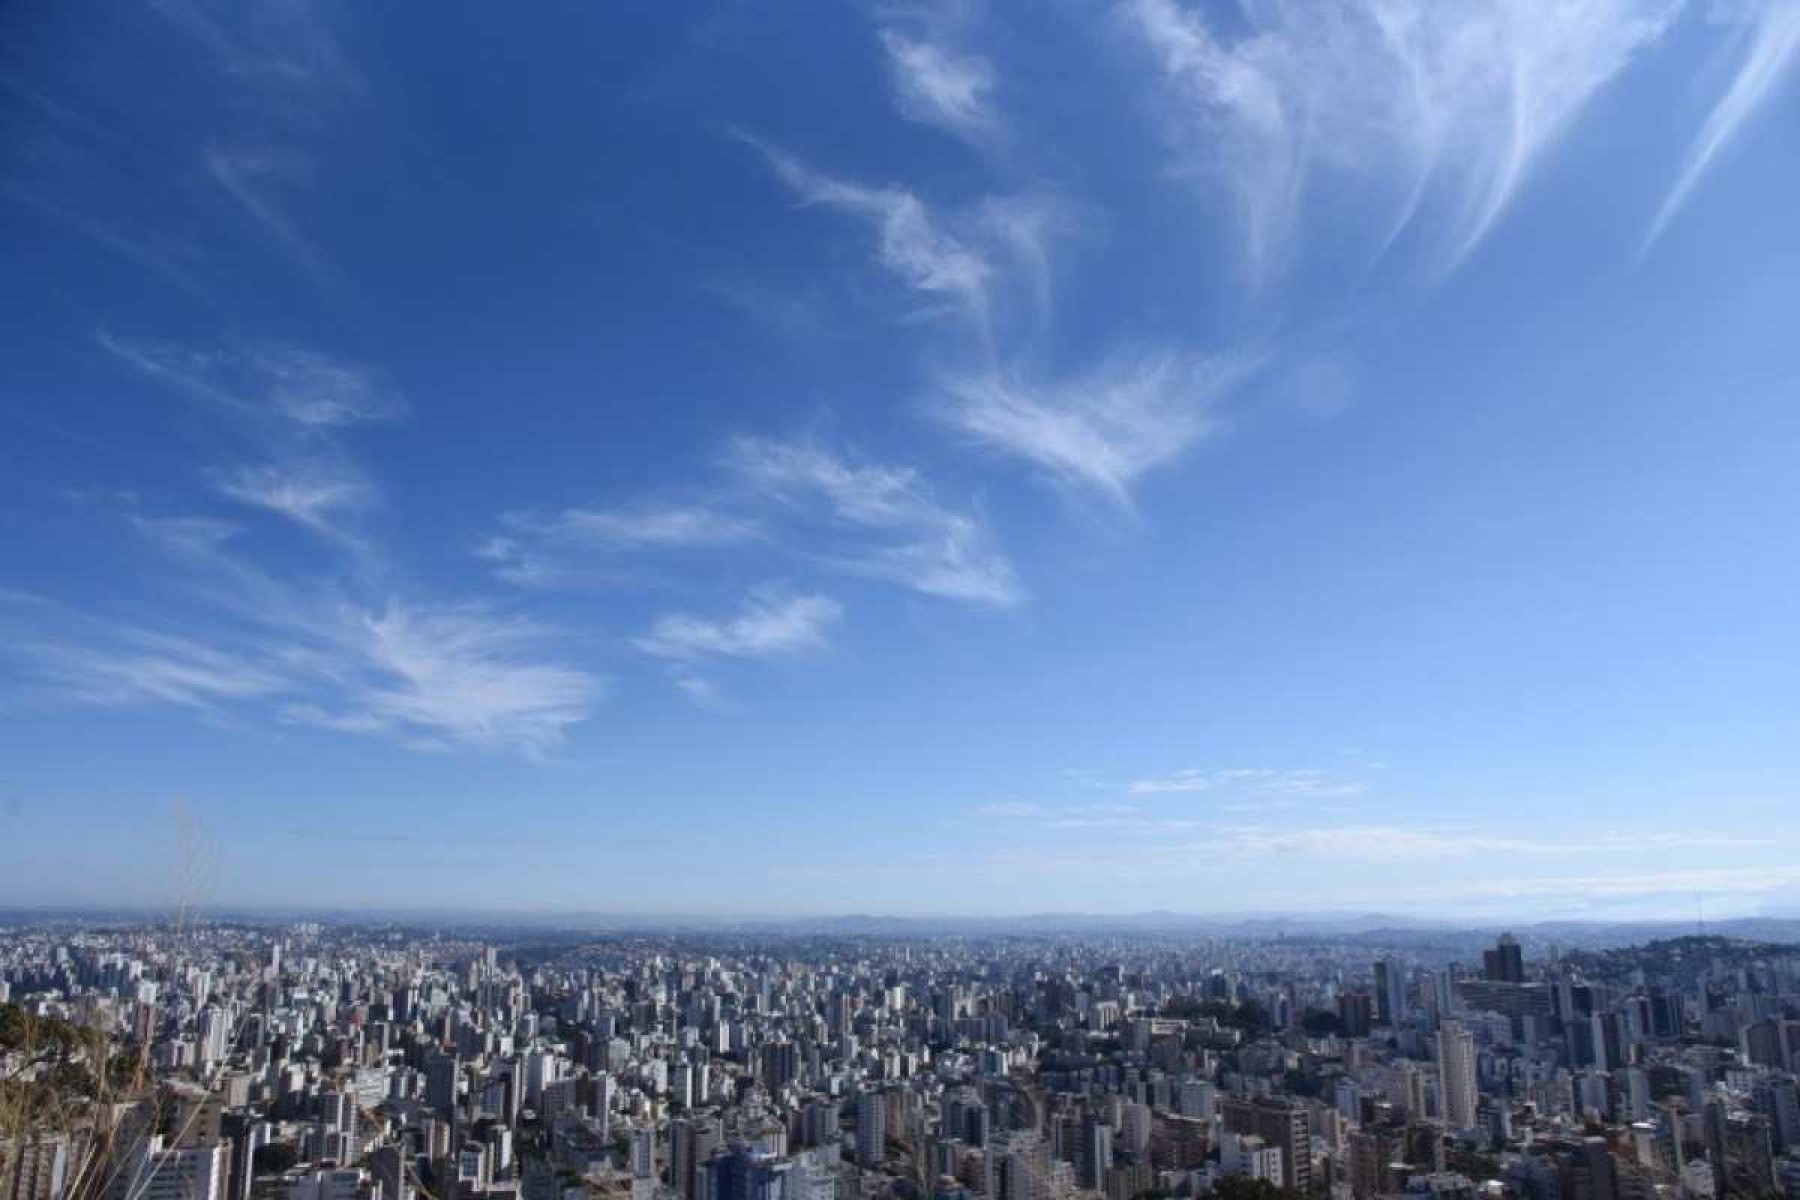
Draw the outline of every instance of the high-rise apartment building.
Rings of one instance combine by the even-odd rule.
[[[1457,1022],[1445,1022],[1437,1036],[1438,1060],[1443,1122],[1453,1130],[1466,1130],[1476,1127],[1479,1094],[1473,1035]]]

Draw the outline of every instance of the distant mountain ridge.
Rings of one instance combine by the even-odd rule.
[[[868,914],[813,916],[566,912],[495,912],[442,908],[392,909],[263,909],[220,906],[204,915],[207,921],[259,924],[305,920],[336,924],[380,924],[539,933],[725,933],[867,937],[1121,935],[1198,937],[1245,940],[1320,939],[1376,945],[1458,945],[1486,940],[1508,930],[1528,946],[1596,946],[1632,944],[1696,933],[1694,921],[1506,921],[1416,917],[1377,912],[1277,912],[1206,915],[1157,910],[1125,914],[1043,913],[1008,916],[915,916]],[[0,924],[134,923],[167,917],[157,910],[20,907],[0,907]],[[1749,941],[1800,944],[1800,917],[1760,916],[1705,922],[1703,933]]]

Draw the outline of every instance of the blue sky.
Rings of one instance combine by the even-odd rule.
[[[1323,910],[1586,916],[1754,913],[1800,905],[1800,645],[1796,644],[1800,114],[1793,87],[1800,9],[1795,0],[1178,4],[543,5],[499,12],[268,1],[10,5],[0,23],[0,304],[0,902],[164,902],[197,886],[212,902],[758,913]]]

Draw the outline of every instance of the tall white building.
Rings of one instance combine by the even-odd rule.
[[[224,1060],[229,1047],[229,1019],[219,1007],[209,1005],[202,1011],[198,1025],[199,1047],[199,1058],[203,1066],[210,1066]]]
[[[162,1137],[154,1134],[145,1142],[130,1169],[117,1177],[125,1186],[118,1193],[127,1200],[226,1200],[229,1165],[228,1147],[222,1143],[204,1147],[164,1150]]]
[[[1438,1060],[1444,1119],[1446,1125],[1453,1130],[1474,1129],[1479,1096],[1473,1035],[1456,1022],[1445,1022],[1438,1034]]]

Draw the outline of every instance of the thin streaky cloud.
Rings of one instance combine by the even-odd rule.
[[[303,427],[328,428],[399,418],[410,410],[405,398],[372,367],[318,351],[279,342],[264,342],[251,346],[242,354],[242,369],[256,382],[272,408]]]
[[[544,758],[589,712],[605,687],[601,677],[553,658],[558,631],[478,605],[420,601],[396,595],[345,591],[345,583],[269,574],[237,552],[237,527],[208,518],[134,518],[133,525],[184,569],[197,606],[168,630],[154,630],[127,614],[104,617],[48,603],[0,605],[0,653],[21,663],[31,677],[74,704],[174,706],[221,716],[237,712],[392,741],[412,750],[437,750],[459,746]]]
[[[1334,217],[1364,211],[1370,244],[1381,252],[1409,227],[1418,229],[1434,271],[1452,270],[1486,239],[1543,159],[1607,84],[1661,37],[1681,8],[1680,0],[1478,0],[1450,5],[1427,0],[1296,0],[1252,7],[1247,30],[1223,32],[1213,22],[1214,8],[1170,0],[1137,0],[1125,10],[1128,25],[1153,54],[1163,81],[1157,115],[1181,171],[1234,193],[1245,231],[1250,274],[1258,282],[1283,272],[1303,238],[1310,199],[1329,194]]]
[[[813,442],[741,437],[730,443],[725,459],[726,467],[749,487],[816,521],[822,518],[828,531],[848,531],[856,537],[830,537],[822,554],[824,560],[846,572],[902,586],[927,595],[999,608],[1013,608],[1024,596],[1012,564],[999,549],[988,523],[978,509],[958,510],[939,503],[919,471],[909,467],[859,462]]]
[[[994,269],[979,250],[949,231],[916,194],[901,187],[870,187],[838,179],[805,166],[798,158],[747,134],[739,133],[738,138],[762,153],[775,175],[804,202],[836,209],[864,221],[875,234],[878,263],[911,290],[954,303],[979,324],[988,319],[988,284]]]
[[[572,584],[596,577],[619,578],[609,566],[627,556],[661,552],[736,551],[796,555],[841,573],[895,585],[932,597],[1007,608],[1022,598],[1016,575],[979,507],[953,508],[936,499],[923,475],[913,468],[862,462],[813,442],[739,436],[728,444],[719,464],[725,479],[699,502],[566,509],[552,514],[514,513],[501,518],[502,532],[484,539],[474,550],[503,581],[523,586]]]
[[[1104,803],[1099,804],[1049,805],[1033,802],[998,802],[979,806],[974,810],[976,815],[989,817],[1031,819],[1121,818],[1143,815],[1143,810],[1136,805]]]
[[[978,443],[1026,462],[1055,482],[1098,495],[1122,509],[1132,509],[1131,488],[1144,474],[1172,463],[1221,426],[1219,403],[1256,366],[1249,356],[1207,357],[1169,351],[1117,354],[1082,375],[1044,384],[991,370],[942,378],[932,410],[942,421]]]
[[[781,657],[824,648],[828,630],[839,621],[843,610],[836,600],[822,594],[794,593],[776,585],[766,585],[751,592],[737,612],[727,617],[702,617],[687,613],[669,613],[659,618],[648,633],[634,640],[636,647],[651,656],[681,660],[696,660],[711,657],[754,658]]]
[[[315,462],[297,465],[266,463],[210,472],[213,483],[223,495],[242,504],[270,511],[324,536],[347,541],[355,541],[342,522],[369,508],[379,496],[378,490],[366,478],[339,463]]]
[[[288,689],[287,678],[260,665],[254,657],[227,652],[187,638],[122,627],[109,646],[37,641],[26,643],[15,650],[40,680],[73,701],[107,708],[143,704],[167,704],[215,715],[230,703],[275,695]]]
[[[1630,854],[1685,848],[1745,849],[1759,844],[1753,839],[1704,833],[1660,833],[1600,834],[1589,837],[1551,839],[1405,826],[1362,825],[1305,829],[1244,827],[1219,831],[1207,843],[1220,851],[1249,856],[1314,856],[1343,861],[1393,862],[1495,854],[1534,857],[1582,856],[1607,853]]]
[[[354,552],[368,566],[373,550],[354,530],[354,520],[376,506],[382,491],[340,446],[342,430],[352,425],[395,417],[406,411],[405,400],[372,369],[327,354],[280,343],[248,343],[205,348],[124,338],[103,329],[95,337],[101,348],[161,384],[226,417],[263,460],[213,468],[205,473],[215,490],[233,502],[275,513]]]
[[[328,17],[330,7],[299,0],[249,0],[221,5],[202,0],[149,0],[149,6],[208,52],[226,73],[249,85],[294,87],[311,96],[361,91],[362,82]]]
[[[206,169],[211,177],[298,266],[317,284],[327,287],[335,281],[336,273],[319,250],[265,193],[268,180],[293,173],[297,164],[292,158],[263,151],[229,153],[214,148],[205,154]]]
[[[124,338],[102,328],[95,335],[95,341],[102,349],[145,374],[157,379],[188,396],[245,412],[253,410],[249,399],[221,386],[214,376],[220,360],[218,355],[194,350],[167,343]]]
[[[397,728],[444,736],[465,744],[518,749],[529,756],[541,756],[562,741],[567,728],[584,720],[598,689],[598,681],[585,671],[525,658],[527,649],[542,638],[542,630],[527,622],[497,618],[475,609],[423,611],[394,603],[376,613],[364,613],[349,623],[350,645],[359,651],[367,675],[352,697],[350,713]]]
[[[31,84],[11,71],[0,68],[0,88],[10,92],[37,110],[55,125],[74,129],[96,139],[116,143],[120,140],[117,135],[89,117],[79,112]]]
[[[757,521],[699,505],[670,505],[627,508],[572,508],[563,510],[546,524],[539,525],[540,530],[582,545],[608,549],[660,548],[665,549],[716,547],[752,540],[763,533]],[[519,522],[528,528],[535,524],[529,517]]]
[[[303,625],[282,614],[251,629],[162,634],[114,621],[65,621],[60,628],[37,627],[9,651],[37,679],[70,702],[111,707],[171,705],[216,715],[279,702],[271,714],[285,722],[313,725],[341,733],[386,737],[409,746],[438,742],[542,756],[562,741],[567,728],[586,719],[601,682],[587,672],[529,657],[541,634],[532,627],[469,609],[424,609],[396,602],[377,610],[318,606]]]
[[[115,357],[182,394],[243,415],[284,422],[301,431],[324,431],[366,422],[396,419],[409,411],[405,397],[372,368],[351,360],[282,342],[266,341],[195,347],[152,339],[125,337],[103,328],[94,335],[98,345]]]
[[[671,684],[688,699],[699,707],[720,712],[728,707],[723,691],[713,679],[682,669],[678,669],[671,674]]]
[[[1353,797],[1365,793],[1369,788],[1361,781],[1346,779],[1318,769],[1242,768],[1199,769],[1189,768],[1159,777],[1139,779],[1130,783],[1126,790],[1132,795],[1218,793],[1250,793],[1258,795],[1303,798]]]
[[[193,295],[204,290],[190,268],[192,261],[200,256],[198,248],[183,241],[139,233],[96,219],[11,181],[0,181],[0,190],[15,201],[48,217],[111,253],[147,269],[183,291]]]
[[[874,187],[843,180],[807,166],[797,157],[741,131],[734,136],[763,154],[774,174],[805,204],[833,209],[858,219],[875,234],[873,262],[902,288],[928,302],[918,316],[953,316],[972,332],[991,357],[997,341],[1011,345],[1042,333],[1051,313],[1052,246],[1083,232],[1085,214],[1055,189],[1038,184],[950,208],[932,205],[911,188],[897,185]]]
[[[1713,165],[1717,157],[1785,82],[1800,49],[1800,3],[1795,0],[1751,0],[1743,17],[1745,49],[1742,62],[1687,151],[1681,173],[1660,206],[1642,243],[1644,251],[1656,242]]]
[[[594,582],[620,582],[632,573],[620,564],[629,557],[661,552],[719,551],[763,540],[768,534],[760,518],[709,504],[640,504],[616,507],[575,507],[548,514],[519,511],[501,516],[501,532],[485,537],[474,549],[500,581],[523,587],[566,586]]]

